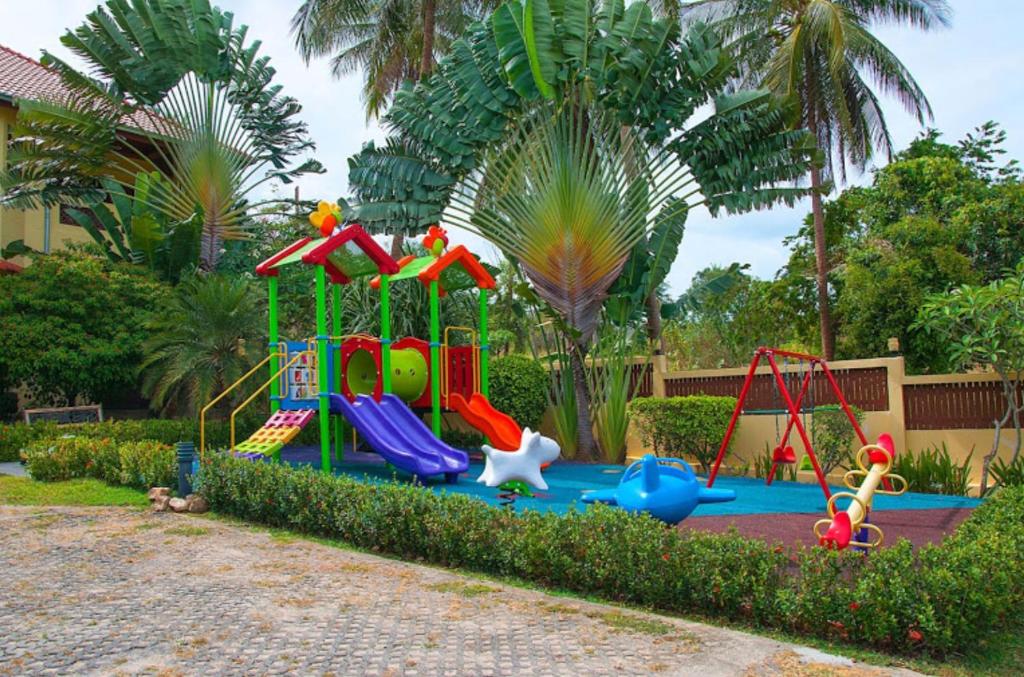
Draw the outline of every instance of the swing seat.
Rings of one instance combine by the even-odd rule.
[[[779,464],[796,464],[796,457],[794,449],[791,445],[784,448],[780,446],[774,449],[773,456],[773,462]]]

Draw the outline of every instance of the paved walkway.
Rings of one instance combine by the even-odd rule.
[[[4,576],[0,607],[0,674],[130,674],[539,675],[663,674],[736,675],[837,675],[891,674],[788,644],[727,629],[552,596],[459,575],[190,516],[115,509],[0,507],[0,569]]]

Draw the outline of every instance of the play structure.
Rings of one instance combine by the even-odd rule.
[[[520,448],[513,452],[499,450],[485,444],[481,447],[486,459],[484,470],[477,480],[489,487],[498,487],[514,482],[523,482],[537,489],[546,490],[548,486],[541,473],[541,469],[558,458],[560,454],[560,447],[551,439],[525,428],[521,436]]]
[[[903,477],[890,473],[895,455],[895,446],[891,436],[883,433],[875,445],[866,445],[859,450],[856,456],[857,469],[848,471],[844,476],[844,484],[855,493],[841,492],[832,495],[827,505],[829,519],[818,520],[813,529],[820,545],[828,548],[841,550],[851,546],[863,549],[881,547],[885,535],[878,526],[870,523],[870,513],[875,495],[901,495],[907,491],[907,482]],[[851,501],[846,511],[837,511],[836,504],[839,499],[847,499]],[[879,488],[884,481],[890,486],[897,485],[898,489]]]
[[[628,467],[615,489],[590,491],[584,494],[582,500],[586,503],[604,503],[635,513],[645,512],[668,524],[677,524],[689,516],[699,504],[720,503],[736,500],[735,491],[701,487],[691,466],[681,459],[661,458],[648,454]]]
[[[826,499],[831,499],[831,491],[819,464],[807,426],[801,419],[801,414],[814,416],[814,375],[820,369],[839,405],[848,418],[861,445],[868,445],[867,440],[824,358],[806,354],[760,346],[755,352],[718,453],[709,475],[707,486],[712,487],[732,437],[757,373],[757,369],[763,359],[768,364],[778,393],[782,398],[785,407],[782,411],[787,419],[785,430],[773,451],[771,467],[766,479],[766,484],[771,485],[780,465],[796,463],[796,454],[789,441],[793,428],[797,431]],[[789,362],[794,362],[797,368],[795,374],[789,370]],[[783,367],[781,371],[776,358],[783,358]],[[787,380],[795,381],[796,389],[787,384]]]
[[[280,450],[314,419],[319,422],[321,469],[331,473],[332,443],[336,459],[343,457],[343,420],[347,421],[371,448],[395,467],[419,477],[442,476],[451,483],[468,468],[468,455],[440,441],[443,411],[456,411],[483,433],[494,447],[507,451],[519,450],[523,434],[515,420],[495,409],[488,400],[487,292],[496,286],[492,275],[462,244],[448,249],[448,238],[443,230],[433,225],[422,242],[428,254],[395,260],[358,224],[343,226],[337,205],[322,202],[309,219],[323,237],[303,237],[255,267],[257,274],[267,279],[269,306],[269,354],[264,360],[202,409],[200,420],[200,449],[205,453],[205,416],[210,409],[257,373],[269,368],[269,378],[230,413],[230,449],[240,456],[280,458]],[[303,265],[314,267],[316,278],[316,334],[302,340],[287,340],[279,335],[278,278],[282,270]],[[430,340],[407,336],[393,342],[391,332],[390,285],[408,279],[428,288]],[[341,287],[364,277],[380,297],[380,337],[343,333]],[[479,293],[479,328],[441,326],[440,300],[450,292],[476,288]],[[249,404],[268,391],[272,416],[245,441],[236,443],[236,416]],[[451,338],[458,334],[463,343],[454,346]],[[421,418],[428,411],[430,427]]]

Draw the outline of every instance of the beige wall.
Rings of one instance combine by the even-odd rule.
[[[49,243],[46,242],[47,217],[44,209],[26,210],[0,209],[0,248],[5,247],[13,241],[20,240],[33,249],[42,252],[59,250],[70,242],[88,242],[92,239],[82,228],[59,223],[59,208],[50,208],[49,213]],[[15,121],[16,111],[12,107],[0,105],[0,164],[0,168],[6,167],[7,157],[7,136]],[[20,265],[26,265],[29,261],[23,257],[17,257],[13,261]]]
[[[903,384],[971,382],[999,379],[995,374],[960,374],[921,376],[905,376],[903,358],[896,358],[829,362],[831,370],[852,369],[866,369],[883,367],[887,370],[889,405],[887,411],[867,412],[862,426],[869,443],[883,433],[890,433],[896,442],[898,454],[917,451],[945,444],[954,460],[960,464],[971,457],[972,481],[975,485],[979,482],[983,455],[988,453],[994,440],[994,429],[916,430],[907,430],[904,423]],[[766,444],[772,448],[777,444],[776,417],[771,415],[743,415],[725,464],[735,469],[747,464],[753,467],[754,458],[764,454]],[[664,395],[664,379],[669,378],[746,375],[747,368],[674,372],[659,369],[662,363],[654,362],[654,396]],[[631,430],[627,451],[628,458],[633,461],[651,450],[643,445],[635,430]],[[1012,430],[1003,434],[1000,456],[1007,460],[1012,452]],[[805,451],[794,429],[790,442],[797,453],[798,463]],[[801,473],[801,481],[815,481],[812,473]],[[778,416],[779,432],[785,429],[785,416]],[[768,373],[769,368],[760,368],[757,373]]]

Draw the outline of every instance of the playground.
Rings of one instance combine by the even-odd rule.
[[[560,448],[555,440],[524,428],[488,400],[488,292],[497,284],[490,272],[464,245],[451,245],[444,229],[432,225],[419,243],[427,254],[394,259],[357,224],[346,224],[337,204],[322,202],[308,220],[322,237],[302,237],[255,267],[268,284],[270,341],[266,358],[204,407],[200,420],[200,454],[206,454],[205,416],[236,388],[249,395],[230,412],[230,453],[247,460],[312,467],[327,474],[343,474],[371,482],[410,481],[435,491],[467,495],[510,510],[562,513],[585,510],[588,503],[602,503],[635,513],[646,513],[668,524],[721,532],[734,526],[748,536],[837,549],[853,548],[866,553],[886,544],[883,524],[891,525],[890,542],[904,536],[916,545],[938,541],[980,503],[979,499],[908,492],[909,482],[892,471],[898,449],[888,432],[869,440],[824,358],[765,346],[756,350],[708,476],[698,476],[685,460],[648,454],[629,466],[558,463]],[[774,410],[778,437],[766,480],[719,475],[741,415],[747,413],[759,366],[768,368],[769,387],[782,408]],[[808,415],[823,398],[835,403],[850,425],[848,433],[860,446],[840,487],[830,485],[818,457]],[[299,265],[314,267],[316,275],[316,334],[297,340],[279,335],[278,276]],[[430,337],[392,337],[391,284],[423,284],[430,297]],[[380,336],[344,333],[340,288],[363,277],[380,297]],[[475,327],[442,325],[441,300],[451,291],[477,289],[480,316]],[[461,450],[442,441],[444,416],[455,416],[489,442],[479,450]],[[236,431],[237,416],[259,397],[269,398],[271,417],[245,439]],[[781,469],[799,463],[794,443],[801,444],[803,461],[812,468],[818,485],[781,481]],[[315,419],[320,445],[297,449],[289,444]],[[683,522],[698,509],[694,521]]]

